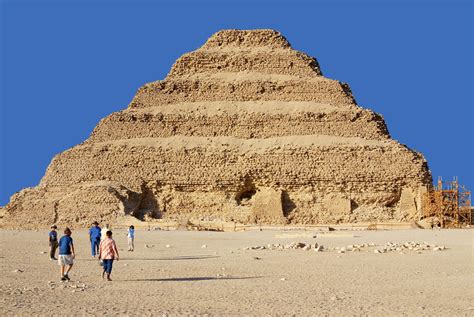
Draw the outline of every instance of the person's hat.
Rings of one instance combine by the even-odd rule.
[[[56,225],[52,225],[51,228],[53,229],[57,229],[57,226]]]
[[[98,222],[96,221],[92,223],[95,225],[98,225]]]

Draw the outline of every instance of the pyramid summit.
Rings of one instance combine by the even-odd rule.
[[[139,89],[127,109],[112,114],[101,120],[86,141],[54,157],[39,185],[14,194],[3,210],[2,225],[7,226],[24,226],[49,225],[53,223],[86,225],[95,220],[114,222],[132,216],[142,220],[162,219],[219,220],[244,223],[295,224],[382,221],[411,221],[419,218],[421,206],[421,196],[431,182],[431,175],[426,161],[422,155],[391,139],[382,115],[358,106],[347,84],[323,77],[317,60],[294,49],[279,32],[272,30],[223,30],[210,37],[202,47],[178,58],[165,79],[147,84]]]

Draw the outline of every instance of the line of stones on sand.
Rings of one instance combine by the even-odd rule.
[[[325,248],[324,246],[317,243],[292,242],[288,244],[280,244],[278,243],[265,245],[244,247],[243,250],[289,250],[294,249],[307,250],[314,250],[315,252],[332,251],[337,251],[338,253],[355,252],[365,251],[368,252],[372,249],[374,253],[381,254],[381,253],[398,252],[403,255],[406,252],[413,252],[422,253],[422,251],[440,251],[448,249],[445,246],[427,243],[428,242],[421,242],[410,241],[404,243],[388,242],[383,245],[378,245],[374,243],[351,244],[346,246]]]
[[[72,293],[81,292],[85,291],[91,287],[83,282],[79,281],[74,282],[74,281],[61,282],[49,281],[48,280],[47,285],[50,290],[61,289],[70,289]],[[12,287],[9,285],[7,285],[0,290],[5,294],[14,295],[23,295],[33,293],[42,293],[44,290],[44,288],[38,287],[28,287],[18,288]],[[16,270],[12,272],[24,272],[21,270]]]
[[[71,289],[72,294],[73,293],[78,292],[82,292],[89,288],[91,288],[85,284],[86,283],[80,281],[72,282],[67,282],[69,281],[56,283],[55,281],[48,281],[48,287],[52,290],[57,289],[55,288],[66,289]]]

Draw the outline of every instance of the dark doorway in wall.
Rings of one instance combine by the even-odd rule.
[[[289,195],[286,191],[283,191],[282,194],[282,207],[284,216],[286,217],[296,208],[296,204],[292,201]]]
[[[235,199],[238,205],[247,205],[247,204],[257,192],[257,190],[251,179],[247,178],[246,178],[243,185],[240,190],[236,193]]]

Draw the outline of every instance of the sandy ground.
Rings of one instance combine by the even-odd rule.
[[[98,262],[91,258],[86,230],[72,232],[78,256],[71,274],[72,282],[60,282],[58,265],[47,258],[47,231],[0,231],[1,254],[0,315],[61,314],[184,315],[371,315],[375,316],[398,315],[413,315],[474,316],[473,230],[454,230],[336,231],[312,237],[312,231],[260,231],[230,233],[171,231],[136,231],[136,251],[132,253],[126,251],[125,229],[113,231],[123,259],[114,263],[113,282],[102,281]],[[295,241],[323,244],[326,248],[344,246],[351,244],[417,241],[443,245],[449,249],[440,251],[374,253],[373,248],[366,248],[360,252],[339,253],[335,250],[320,252],[297,250],[242,250],[246,247],[274,243],[289,243]]]

